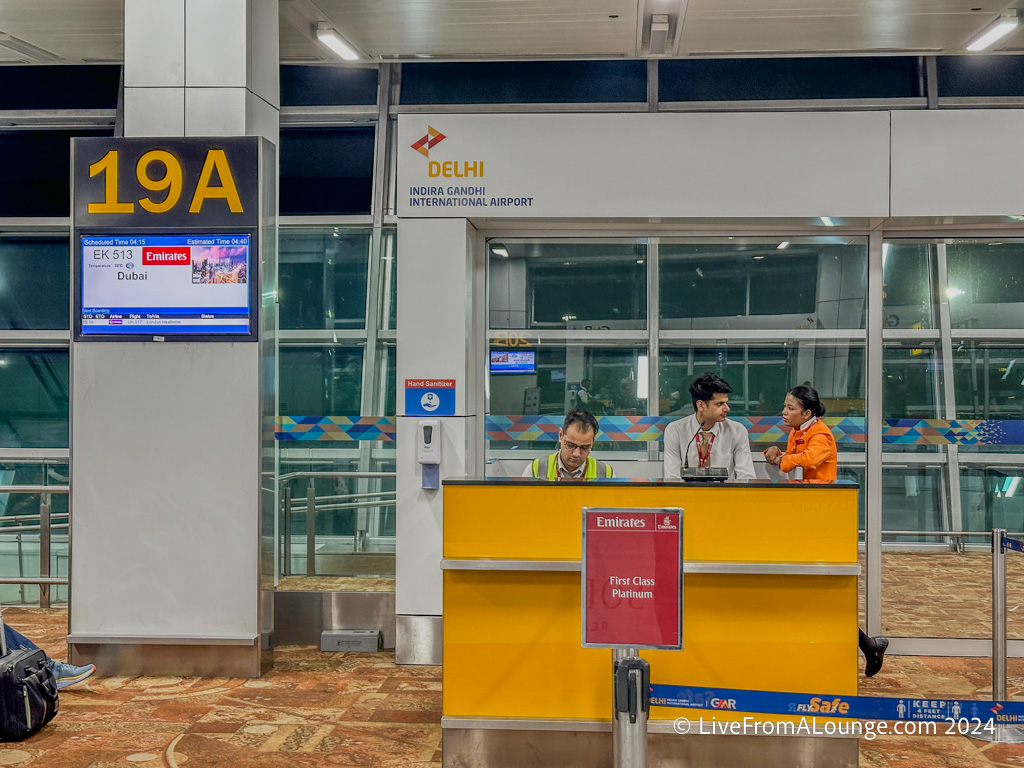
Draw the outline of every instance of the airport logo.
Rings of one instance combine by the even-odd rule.
[[[428,125],[428,133],[411,145],[411,148],[419,152],[425,157],[429,158],[429,150],[445,139],[446,136]]]
[[[144,247],[142,250],[142,263],[145,265],[186,265],[191,264],[191,252],[189,246],[168,246],[166,247]]]
[[[715,709],[736,710],[737,708],[736,700],[733,698],[724,698],[712,697],[709,702],[711,708]]]

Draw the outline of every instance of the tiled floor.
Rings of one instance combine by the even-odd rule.
[[[84,683],[61,693],[61,714],[39,734],[22,743],[0,744],[0,765],[39,768],[304,768],[441,768],[441,670],[436,667],[395,666],[392,654],[325,654],[314,648],[291,646],[276,649],[273,670],[260,679],[152,677],[102,677],[102,672]],[[980,768],[1024,766],[1024,745],[992,745],[958,736],[889,736],[860,742],[860,765],[881,768]],[[992,693],[988,659],[893,657],[876,678],[861,680],[861,694],[949,697],[985,699]],[[7,607],[3,617],[59,659],[65,654],[66,612]],[[1024,697],[1024,659],[1009,660],[1009,697]]]

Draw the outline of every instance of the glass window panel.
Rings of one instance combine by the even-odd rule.
[[[973,531],[990,531],[995,527],[1004,528],[1012,535],[1024,534],[1024,466],[1001,465],[993,466],[972,466],[961,467],[961,504],[964,530]],[[977,543],[986,543],[978,539],[971,539]]]
[[[884,326],[888,328],[929,329],[937,326],[935,319],[936,294],[934,274],[935,246],[921,243],[888,243],[883,243],[883,298]]]
[[[281,228],[280,233],[279,278],[278,282],[280,322],[281,329],[365,328],[368,260],[372,238],[372,230],[335,227],[313,228]]]
[[[662,102],[683,101],[725,101],[779,99],[908,98],[921,96],[917,63],[908,57],[813,57],[807,58],[664,59],[659,61],[659,97]]]
[[[599,417],[606,415],[647,416],[647,392],[643,390],[643,371],[647,365],[646,351],[642,348],[611,348],[576,344],[535,346],[535,371],[530,373],[503,374],[489,373],[489,413],[496,415],[545,415],[560,418],[572,408],[583,405],[576,396],[582,381],[590,384],[587,409]],[[556,444],[551,441],[525,441],[519,442],[489,441],[490,451],[532,449],[538,452],[553,451]],[[647,451],[647,442],[628,442],[601,443],[596,450],[600,452],[623,451]],[[491,349],[498,352],[510,351],[508,347],[492,345]]]
[[[949,241],[946,247],[950,317],[953,328],[1024,328],[1024,241],[1003,240],[996,242],[966,241]]]
[[[734,237],[709,240],[663,240],[659,246],[660,324],[664,330],[718,329],[744,329],[865,328],[866,242],[862,239],[828,237],[777,239]]]
[[[638,241],[591,240],[580,242],[553,240],[504,240],[489,243],[489,293],[490,329],[525,328],[600,329],[642,329],[646,327],[646,244]]]
[[[953,347],[953,369],[957,418],[1003,421],[1011,423],[979,429],[982,440],[981,444],[961,445],[961,451],[984,453],[1016,453],[1024,451],[1024,348],[1000,346],[996,344],[964,340]]]
[[[999,56],[988,55],[984,56],[936,56],[938,92],[938,97],[1012,97],[1024,95],[1024,61],[1018,56]]]
[[[108,137],[113,134],[111,130],[86,130],[0,131],[0,166],[3,182],[0,186],[0,217],[70,216],[70,158],[72,137]],[[53,67],[58,71],[64,67]]]
[[[893,550],[881,552],[883,634],[913,637],[979,637],[989,630],[985,618],[991,611],[986,598],[984,607],[979,605],[979,587],[984,586],[986,596],[991,591],[991,568],[989,558],[980,559],[969,553],[950,552],[949,539],[915,534],[897,535],[892,531],[947,531],[951,529],[946,470],[942,465],[897,465],[886,463],[881,479],[882,487],[882,521],[883,543],[891,546]]]
[[[382,229],[381,248],[381,282],[382,286],[381,299],[381,328],[392,330],[397,328],[397,269],[396,260],[397,244],[396,229],[392,227],[386,227]]]
[[[280,67],[280,94],[282,107],[297,106],[364,105],[376,105],[378,83],[378,68],[362,68],[339,66],[309,66],[293,65]]]
[[[64,448],[69,446],[69,355],[67,350],[44,350],[0,349],[0,448]]]
[[[647,76],[646,61],[545,61],[442,63],[403,63],[402,68],[401,104],[461,104],[646,102],[647,98]]]
[[[384,361],[385,365],[384,378],[384,407],[383,411],[385,416],[396,416],[397,387],[396,360],[397,356],[395,344],[386,344],[384,347]]]
[[[67,237],[58,238],[26,237],[0,237],[0,330],[57,330],[69,328],[70,267]]]
[[[943,413],[943,369],[939,354],[933,345],[907,342],[903,344],[886,344],[883,349],[883,362],[882,401],[883,417],[887,419],[932,419],[941,418]]]
[[[1019,420],[1024,419],[1024,347],[1003,347],[965,340],[953,347],[953,363],[957,418],[965,419],[998,419]]]
[[[717,346],[668,347],[663,342],[659,362],[659,414],[680,417],[694,412],[688,386],[697,375],[708,372],[718,374],[734,388],[730,398],[731,415],[736,416],[779,416],[786,392],[795,386],[809,382],[816,388],[829,416],[863,417],[865,412],[865,357],[863,343],[823,341],[797,341],[760,345],[725,344]],[[862,450],[862,444],[843,445],[843,450]]]
[[[283,128],[280,132],[280,214],[285,215],[346,214],[367,214],[371,211],[374,127],[349,127],[345,128]]]
[[[59,66],[16,65],[0,67],[0,110],[113,109],[117,107],[121,73],[121,65],[71,65],[63,63]],[[62,158],[67,165],[67,152]]]
[[[282,346],[280,350],[280,378],[279,413],[283,416],[355,416],[360,414],[362,381],[363,351],[361,347],[318,346]]]

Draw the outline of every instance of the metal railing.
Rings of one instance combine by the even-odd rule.
[[[51,536],[53,528],[69,529],[70,512],[60,513],[52,513],[51,498],[53,494],[68,495],[70,491],[69,485],[0,485],[0,494],[40,494],[39,514],[3,516],[2,520],[5,524],[0,529],[0,534],[38,532],[39,544],[39,576],[0,577],[0,584],[25,584],[38,585],[40,589],[40,606],[44,608],[50,607],[51,601],[50,587],[69,584],[68,578],[50,576]],[[19,535],[19,549],[22,541]]]
[[[350,471],[309,471],[282,474],[279,478],[282,540],[281,557],[281,575],[291,575],[292,541],[292,516],[298,514],[304,514],[306,519],[306,576],[316,576],[316,524],[318,515],[329,511],[392,508],[396,507],[395,491],[372,491],[341,494],[317,495],[314,481],[318,479],[340,479],[395,480],[396,472]],[[367,551],[371,525],[369,514],[357,514],[353,538],[353,553],[363,553]],[[298,503],[294,500],[288,482],[296,479],[309,480],[304,503]]]

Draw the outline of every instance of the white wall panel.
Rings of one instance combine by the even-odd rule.
[[[176,137],[185,135],[185,88],[129,88],[125,87],[124,92],[124,132],[126,136],[143,137]]]
[[[892,112],[892,156],[891,211],[893,216],[938,216],[1017,215],[1024,213],[1024,159],[1016,149],[1024,132],[1024,110],[940,110]]]
[[[185,0],[186,35],[185,40],[185,65],[186,85],[190,87],[245,87],[247,83],[248,33],[247,0]]]
[[[259,415],[259,346],[253,343],[144,343],[90,342],[74,344],[72,379],[72,509],[71,634],[91,636],[252,637],[257,635],[260,422]]]
[[[889,112],[860,113],[436,115],[407,114],[399,116],[398,185],[398,215],[405,217],[792,217],[803,216],[878,217],[888,216]],[[468,175],[471,163],[483,163],[483,172],[461,178],[430,175],[432,165],[443,172],[445,161]],[[412,147],[431,127],[445,136],[425,156]],[[417,200],[455,198],[455,205],[416,205]],[[485,187],[482,195],[452,193],[450,187]],[[522,205],[496,205],[501,197],[530,201]],[[441,193],[414,194],[411,189],[440,186]],[[466,198],[483,198],[485,205],[460,202]]]
[[[400,615],[442,615],[442,574],[441,569],[444,489],[426,490],[421,489],[421,468],[417,461],[417,417],[398,417],[396,432],[397,509],[396,522],[396,613]],[[463,477],[467,476],[467,458],[470,454],[469,445],[473,431],[482,428],[476,417],[441,417],[442,455],[440,478]]]
[[[404,384],[406,379],[457,379],[455,415],[473,415],[474,401],[469,388],[476,382],[470,371],[471,254],[467,239],[474,230],[463,218],[437,220],[408,220],[399,222],[397,236],[397,290],[400,298],[397,309],[398,344],[397,369],[397,414],[405,415]]]
[[[126,88],[137,86],[185,86],[185,7],[181,1],[169,2],[165,0],[130,0],[124,4],[124,83]]]
[[[246,114],[246,99],[247,91],[243,88],[187,88],[185,98],[185,128],[187,136],[238,136],[247,134]]]

